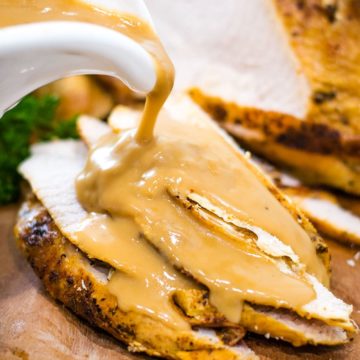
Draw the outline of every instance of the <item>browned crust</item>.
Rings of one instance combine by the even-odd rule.
[[[212,358],[220,360],[229,360],[234,357],[229,351],[209,344],[188,334],[181,334],[143,314],[135,312],[123,312],[118,308],[117,300],[107,289],[106,284],[97,279],[91,270],[89,260],[62,235],[45,209],[38,201],[34,199],[25,203],[21,209],[15,231],[18,245],[51,296],[65,304],[71,310],[94,326],[101,328],[129,346],[130,351],[140,351],[170,359],[179,359],[186,358],[193,359],[204,352],[213,353]],[[213,314],[211,318],[220,326],[220,320]],[[206,317],[202,321],[208,321],[210,317]]]
[[[343,133],[328,124],[322,123],[314,123],[300,120],[293,116],[272,111],[266,111],[249,107],[243,107],[234,103],[223,101],[219,98],[207,95],[198,89],[195,88],[190,90],[190,94],[193,99],[220,124],[229,124],[238,125],[248,129],[260,131],[266,138],[284,146],[313,153],[324,155],[333,155],[354,157],[360,159],[360,135],[351,135]]]
[[[205,111],[244,146],[255,153],[271,161],[292,171],[306,182],[327,185],[341,189],[347,192],[360,195],[360,135],[350,135],[343,133],[329,125],[323,124],[308,123],[291,116],[269,111],[243,107],[231,102],[226,102],[217,97],[207,95],[199,89],[191,89],[190,94],[195,102],[199,104]]]
[[[360,134],[360,113],[358,104],[360,99],[360,72],[358,64],[360,57],[360,2],[356,0],[273,0],[275,6],[286,31],[291,45],[310,84],[312,95],[308,105],[307,121],[326,123],[344,132],[356,134]]]
[[[17,243],[51,296],[59,300],[78,315],[94,326],[101,328],[128,345],[132,351],[144,351],[151,355],[156,355],[171,359],[195,359],[199,356],[207,355],[209,359],[226,360],[232,359],[234,355],[225,349],[217,349],[188,336],[175,333],[170,329],[140,313],[125,313],[118,308],[116,298],[108,292],[106,285],[97,278],[91,270],[91,261],[68,241],[60,232],[46,210],[34,197],[22,206],[15,229]],[[211,305],[206,290],[193,290],[179,291],[174,294],[174,303],[188,320],[193,327],[208,327],[217,329],[218,335],[227,345],[235,345],[245,334],[244,327],[231,323]],[[259,318],[258,326],[254,326],[254,321],[250,320],[250,314],[257,314],[256,305],[245,304],[244,311],[249,316],[243,318],[247,320],[246,326],[257,332],[264,334],[268,332],[296,346],[303,345],[311,342],[305,335],[297,334],[283,325],[276,324],[270,317],[266,321]],[[296,320],[298,316],[292,312],[288,312]],[[271,323],[275,324],[276,328],[271,327]],[[353,335],[349,332],[349,338]]]

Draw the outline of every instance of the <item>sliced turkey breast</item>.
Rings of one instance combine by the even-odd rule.
[[[166,0],[158,0],[147,3],[157,25],[159,34],[176,68],[176,87],[181,90],[190,87],[198,87],[204,90],[210,95],[217,96],[239,104],[267,110],[281,111],[299,117],[305,116],[305,110],[311,91],[308,81],[300,71],[300,63],[292,52],[283,29],[271,1],[263,0],[230,0],[223,3],[220,8],[217,0],[199,0],[196,7],[189,1],[173,1],[170,9]],[[166,7],[167,17],[162,16]]]
[[[307,0],[299,2],[280,0],[227,1],[219,8],[216,0],[202,1],[200,6],[195,8],[188,2],[174,1],[165,18],[161,17],[166,1],[149,1],[149,6],[157,22],[160,34],[177,68],[178,88],[193,87],[194,100],[200,104],[233,135],[241,140],[254,151],[295,171],[308,181],[333,186],[351,193],[360,194],[359,153],[360,146],[358,110],[360,75],[356,65],[360,58],[359,38],[360,20],[357,1],[347,0],[327,2],[319,0]]]
[[[360,244],[360,217],[348,209],[343,206],[337,197],[329,192],[322,190],[312,189],[306,188],[289,188],[285,191],[313,222],[318,229],[323,233],[342,241]],[[356,199],[353,200],[355,203]]]
[[[261,159],[254,156],[250,159],[255,163],[266,173],[267,173],[277,186],[296,203],[296,204],[310,219],[318,230],[325,235],[340,241],[360,244],[360,201],[359,197],[346,195],[338,192],[332,192],[328,189],[317,188],[306,186],[298,179],[278,169],[272,165]]]
[[[203,330],[177,334],[159,322],[155,322],[150,318],[139,313],[122,311],[118,306],[117,299],[107,288],[111,266],[88,257],[66,239],[61,233],[46,209],[36,198],[32,197],[25,202],[20,210],[15,230],[18,245],[51,296],[60,301],[75,313],[94,326],[101,328],[126,344],[130,352],[145,352],[151,355],[180,360],[197,359],[206,356],[206,359],[219,360],[258,360],[257,356],[241,341],[241,337],[231,349],[210,332]]]
[[[309,82],[312,90],[311,99],[308,104],[307,119],[317,123],[326,123],[347,134],[360,134],[359,113],[358,105],[360,94],[360,72],[358,64],[360,57],[360,4],[358,0],[307,0],[299,3],[289,0],[275,0],[274,3],[285,29],[294,52],[302,66],[302,70]]]
[[[308,184],[322,184],[337,188],[356,195],[360,195],[360,181],[358,147],[358,135],[346,135],[327,124],[313,123],[280,113],[239,106],[238,104],[224,101],[218,97],[208,97],[205,92],[198,89],[192,89],[190,93],[193,99],[199,104],[228,132],[245,148],[294,174]]]
[[[309,218],[314,224],[317,229],[325,235],[338,240],[347,242],[360,243],[360,198],[338,193],[333,193],[326,189],[313,188],[305,185],[297,178],[261,159],[252,155],[251,161],[261,168],[283,192],[291,198]],[[92,118],[83,115],[79,120],[78,127],[84,141],[89,146],[97,141],[99,137],[111,131],[109,127],[104,123]],[[122,126],[126,127],[130,127],[134,125],[129,121],[128,125],[122,118]],[[114,114],[111,121],[116,122]]]
[[[213,231],[220,231],[231,239],[247,242],[251,247],[256,247],[259,255],[276,264],[285,273],[301,274],[312,287],[316,295],[312,301],[299,309],[278,310],[247,302],[243,307],[240,323],[233,323],[216,308],[210,295],[210,302],[203,301],[209,297],[203,287],[193,280],[193,275],[188,269],[182,268],[182,262],[176,263],[176,269],[180,270],[189,280],[190,288],[175,293],[174,303],[182,310],[185,319],[193,326],[223,328],[222,334],[230,329],[235,329],[235,338],[241,338],[243,332],[237,332],[242,326],[264,335],[283,339],[297,345],[310,344],[339,344],[349,341],[356,329],[349,316],[353,308],[336,298],[315,276],[305,272],[300,247],[296,250],[255,225],[250,226],[230,216],[221,208],[194,193],[188,194],[186,198],[174,188],[169,190],[175,201],[185,206],[190,215],[200,219]],[[48,211],[46,224],[52,223],[51,232],[60,230],[63,235],[61,242],[67,241],[77,247],[85,254],[92,254],[91,249],[74,236],[73,229],[88,216],[76,197],[74,181],[84,166],[86,158],[86,148],[79,142],[56,142],[51,144],[36,145],[33,149],[33,155],[21,165],[20,171],[29,182],[36,196],[43,204],[41,212]],[[194,339],[190,348],[179,342],[179,336],[161,322],[157,325],[152,318],[151,325],[156,336],[147,338],[146,331],[133,334],[130,342],[128,335],[112,331],[107,322],[99,322],[96,317],[95,323],[127,343],[138,342],[138,346],[133,349],[176,359],[191,359],[191,351],[195,352],[205,348],[214,353],[231,354],[243,358],[236,347],[226,347],[220,339],[217,343],[199,342],[193,331],[181,332],[184,339]],[[177,114],[178,120],[183,118],[183,126],[193,126],[195,132],[200,124],[203,131],[215,131],[221,139],[225,138],[231,148],[236,149],[231,140],[214,125],[200,109],[187,98],[172,100],[166,107],[171,114]],[[328,265],[327,250],[308,221],[292,207],[276,188],[259,172],[252,168],[249,163],[249,167],[278,200],[301,224],[314,241],[312,245],[323,269]],[[90,147],[96,140],[96,134],[106,136],[111,130],[105,124],[86,117],[80,120],[80,132]],[[26,236],[37,217],[33,216],[31,222],[28,217],[25,222],[27,229],[24,236],[18,230],[18,237],[30,259],[37,270],[45,260],[41,258],[43,251],[32,251],[26,241],[34,236]],[[121,108],[112,115],[111,124],[119,130],[136,125],[138,113]],[[121,329],[123,322],[132,322],[135,329],[146,318],[142,313],[122,311],[120,306],[118,312],[122,316],[113,322]],[[47,285],[49,291],[80,315],[85,315],[69,302],[69,297],[64,293],[62,281]],[[107,258],[100,257],[95,259],[104,262],[113,269],[109,282],[121,271],[128,271],[132,264],[118,264]],[[161,257],[165,257],[168,261],[172,261],[167,252],[160,247]],[[40,238],[49,232],[44,228]],[[109,246],[109,238],[102,246]],[[46,275],[50,267],[43,267]],[[121,301],[121,292],[118,292],[118,300]],[[157,343],[156,339],[163,339],[161,343]],[[169,267],[169,271],[178,271]],[[79,281],[83,278],[80,272]],[[187,354],[179,356],[183,351]],[[77,268],[76,262],[72,269]]]

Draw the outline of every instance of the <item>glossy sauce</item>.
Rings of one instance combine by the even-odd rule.
[[[243,229],[227,230],[227,223],[220,232],[214,222],[204,221],[194,215],[189,207],[181,202],[181,198],[187,199],[192,194],[199,194],[234,218],[246,223],[256,225],[292,247],[310,273],[314,274],[323,282],[326,278],[326,270],[316,254],[313,244],[306,233],[249,168],[244,158],[219,135],[218,130],[205,119],[195,118],[199,115],[183,112],[181,106],[170,112],[162,111],[158,120],[156,136],[150,144],[138,144],[134,139],[136,135],[135,129],[107,135],[91,150],[86,167],[77,180],[78,198],[88,211],[110,214],[115,221],[124,217],[133,219],[147,240],[155,246],[168,261],[183,270],[209,289],[211,303],[232,322],[240,322],[243,300],[266,305],[287,307],[300,312],[302,307],[316,297],[312,286],[305,277],[303,270],[294,270],[282,259],[276,259],[260,250],[252,240],[254,234],[247,236],[242,233]]]
[[[81,224],[77,232],[71,237],[81,249],[112,266],[116,269],[110,278],[108,285],[109,291],[117,297],[120,309],[127,311],[137,310],[143,312],[149,316],[158,318],[170,326],[179,329],[188,330],[189,326],[176,310],[170,299],[174,291],[180,289],[199,288],[196,284],[182,275],[163,259],[153,247],[144,240],[141,229],[132,219],[124,217],[115,220],[106,215],[96,214],[91,214],[87,220]]]

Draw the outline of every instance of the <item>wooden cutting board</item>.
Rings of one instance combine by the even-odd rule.
[[[102,332],[93,329],[47,296],[43,290],[40,282],[34,274],[31,268],[18,252],[13,239],[12,230],[18,206],[0,208],[0,359],[47,360],[67,359],[112,360],[148,359],[147,357],[129,354],[121,344]],[[247,344],[263,359],[293,360],[297,359],[320,360],[356,360],[360,359],[360,335],[351,343],[347,345],[333,348],[311,347],[296,349],[284,343],[265,339],[259,336],[249,335],[246,339]],[[332,256],[332,267],[333,271],[332,288],[336,294],[347,302],[354,305],[354,319],[360,324],[360,262],[354,260],[355,253],[360,250],[328,241]]]

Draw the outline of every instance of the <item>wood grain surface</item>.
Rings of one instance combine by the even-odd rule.
[[[13,239],[12,230],[16,215],[17,206],[0,208],[0,359],[47,360],[66,359],[88,359],[92,360],[103,359],[110,360],[114,359],[123,360],[145,359],[147,357],[129,354],[122,345],[103,333],[91,328],[45,294],[40,282],[34,274],[31,268],[18,252]],[[301,359],[310,360],[360,360],[360,335],[351,343],[347,345],[333,348],[317,347],[294,348],[282,342],[269,340],[259,336],[249,335],[245,338],[247,343],[262,359],[289,360]],[[358,249],[328,241],[332,256],[332,290],[345,301],[354,305],[354,319],[360,324],[360,263],[353,259]]]

